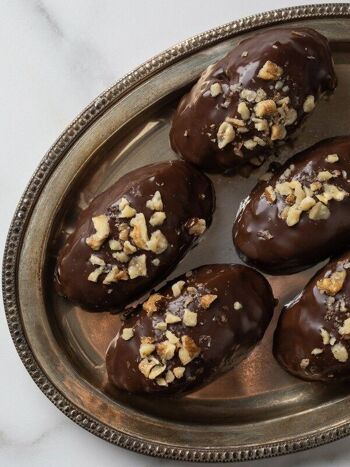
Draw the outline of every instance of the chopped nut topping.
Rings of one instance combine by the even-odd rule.
[[[226,145],[233,141],[235,137],[235,131],[233,127],[230,123],[226,122],[222,122],[218,129],[217,136],[218,145],[219,149],[223,149]]]
[[[346,197],[344,196],[348,196],[348,193],[334,185],[330,184],[325,184],[324,187],[324,194],[328,200],[329,200],[333,199],[337,201],[341,201]]]
[[[161,358],[163,360],[170,360],[174,357],[176,348],[176,345],[172,343],[169,341],[164,341],[162,342],[157,344],[157,353]]]
[[[150,239],[147,243],[147,249],[155,253],[156,254],[160,254],[164,252],[168,247],[168,242],[166,238],[160,230],[157,230],[151,234],[151,238]]]
[[[173,333],[171,331],[167,330],[166,333],[166,337],[170,343],[175,344],[177,344],[179,342],[179,338]]]
[[[96,283],[99,277],[103,272],[104,270],[104,266],[101,266],[97,268],[88,275],[88,281],[94,282]]]
[[[151,261],[154,266],[159,266],[160,262],[161,261],[157,258],[156,258]]]
[[[142,343],[139,348],[139,351],[141,358],[144,358],[152,354],[156,348],[157,347],[153,344],[149,343]]]
[[[160,294],[157,293],[150,295],[148,299],[142,304],[143,310],[145,310],[148,316],[150,316],[158,310],[157,306],[157,302],[158,302],[164,297]]]
[[[350,318],[346,318],[348,319],[345,319],[342,325],[339,329],[339,334],[343,336],[349,336],[350,334]]]
[[[336,343],[331,349],[332,352],[335,359],[342,363],[346,362],[348,359],[348,353],[346,348],[343,344],[339,343]]]
[[[165,378],[159,377],[160,378],[156,378],[156,384],[159,386],[163,386],[167,387],[168,385],[168,384]]]
[[[126,280],[128,279],[128,275],[126,271],[123,271],[119,270],[118,266],[113,266],[110,272],[108,273],[103,281],[103,284],[108,285],[111,283],[117,282],[120,280]]]
[[[227,117],[226,117],[225,121],[228,122],[237,127],[245,127],[245,124],[243,120],[235,118]]]
[[[269,116],[274,114],[277,112],[277,108],[275,103],[273,100],[269,99],[267,100],[263,100],[256,104],[255,108],[255,112],[258,117],[260,117]]]
[[[190,235],[200,236],[201,235],[205,232],[206,228],[206,219],[192,218],[186,224],[186,226]]]
[[[320,332],[322,339],[324,345],[328,345],[330,341],[330,336],[328,332],[328,331],[323,328],[321,328]]]
[[[268,122],[266,119],[255,119],[255,125],[254,125],[256,130],[261,132],[265,132],[269,131],[269,127]]]
[[[283,72],[283,69],[272,61],[268,60],[259,71],[258,73],[258,77],[265,80],[278,80],[281,76]]]
[[[134,332],[133,328],[124,328],[122,332],[121,337],[124,340],[129,340],[134,336]]]
[[[128,240],[124,242],[123,249],[124,253],[128,255],[128,254],[132,254],[136,252],[137,250],[138,249],[134,246],[133,246]]]
[[[130,234],[130,236],[137,247],[141,249],[147,250],[148,248],[147,244],[149,240],[148,235],[146,222],[145,217],[143,213],[137,213],[135,217],[130,221],[130,225],[134,228],[133,229]]]
[[[166,331],[167,327],[167,324],[163,321],[161,321],[157,323],[154,327],[154,329],[161,331]]]
[[[103,214],[92,218],[92,221],[96,232],[92,235],[86,239],[86,244],[92,249],[96,251],[99,250],[104,242],[108,237],[110,233],[110,229],[108,220],[107,216]]]
[[[160,362],[155,358],[153,357],[149,357],[151,358],[146,358],[142,359],[138,366],[139,369],[142,374],[147,378],[148,378],[151,370],[156,366],[160,366]]]
[[[286,130],[284,126],[280,124],[273,124],[271,130],[271,139],[272,141],[277,140],[283,140],[286,136]]]
[[[252,139],[247,139],[249,140],[246,140],[243,144],[245,148],[249,150],[253,150],[257,145],[257,142]],[[259,162],[260,164],[260,161]]]
[[[325,277],[322,279],[317,281],[317,288],[322,292],[326,293],[327,295],[334,296],[342,289],[346,276],[346,271],[334,271],[330,277]]]
[[[200,354],[200,349],[195,343],[189,336],[186,335],[181,337],[182,346],[179,351],[179,358],[181,362],[184,366],[188,364],[189,363]]]
[[[329,171],[323,171],[319,172],[317,177],[320,182],[324,182],[329,180],[334,177],[333,176]]]
[[[121,230],[119,234],[119,235],[120,240],[124,240],[123,241],[127,240],[129,234],[129,230],[130,229],[126,228],[122,230]]]
[[[334,163],[340,160],[339,159],[339,158],[337,154],[330,154],[329,156],[328,154],[325,160],[327,161],[325,162]]]
[[[271,185],[270,185],[266,187],[264,191],[264,195],[266,199],[269,203],[274,203],[276,199],[276,194]],[[276,188],[277,190],[277,185]]]
[[[248,120],[250,117],[250,112],[248,107],[245,102],[240,102],[238,106],[237,110],[243,120]]]
[[[165,379],[166,383],[170,384],[171,383],[175,380],[175,377],[172,371],[170,370],[168,370],[165,376]]]
[[[113,253],[113,255],[112,256],[119,261],[123,263],[125,263],[129,261],[129,256],[123,252],[116,252],[118,253]]]
[[[146,259],[146,255],[142,255],[133,257],[130,261],[128,267],[128,272],[131,280],[132,279],[133,279],[140,276],[146,276],[147,274]]]
[[[206,294],[202,296],[199,301],[200,306],[205,309],[208,309],[213,302],[217,299],[217,295],[211,294]]]
[[[150,336],[141,336],[141,338],[140,339],[142,344],[150,344],[154,343],[154,337]]]
[[[179,297],[181,294],[182,289],[185,284],[185,281],[179,280],[181,281],[178,281],[172,285],[172,292],[175,298]]]
[[[158,226],[163,224],[165,219],[166,219],[166,214],[162,211],[156,211],[151,217],[149,223],[153,226]]]
[[[322,184],[321,183],[317,181],[318,182],[314,182],[310,184],[310,189],[314,192],[320,190],[322,188]]]
[[[315,107],[315,100],[313,95],[309,95],[304,102],[303,107],[304,112],[307,113],[311,112]]]
[[[309,366],[310,360],[308,359],[302,359],[300,363],[300,367],[303,369],[305,369]]]
[[[122,250],[123,247],[122,246],[120,242],[114,239],[110,239],[112,240],[109,240],[109,248],[114,251]]]
[[[181,318],[178,316],[177,316],[170,312],[166,312],[166,316],[165,321],[167,324],[174,324],[180,322],[181,322]]]
[[[294,205],[290,207],[290,208],[287,215],[286,222],[289,227],[291,227],[295,225],[299,222],[300,218],[302,212],[300,208],[299,208],[295,205]]]
[[[312,197],[308,196],[301,201],[299,208],[303,211],[309,211],[316,203],[316,202]]]
[[[163,204],[161,195],[159,191],[156,191],[151,200],[148,200],[146,203],[146,207],[152,210],[157,211],[163,211]]]
[[[133,208],[128,204],[121,210],[121,211],[119,215],[120,218],[132,218],[136,214],[136,210]]]
[[[156,378],[164,372],[166,368],[166,365],[156,365],[151,369],[149,373],[148,378],[152,380]]]
[[[309,212],[309,218],[312,220],[325,220],[329,218],[330,214],[330,212],[327,206],[320,202],[317,202],[311,209]]]
[[[240,97],[243,99],[247,100],[249,102],[254,102],[256,98],[257,93],[255,91],[247,89],[243,89],[240,93]]]
[[[191,327],[195,327],[197,324],[197,313],[193,312],[186,308],[184,312],[183,319],[183,324],[186,326]]]
[[[183,377],[185,371],[185,367],[177,367],[173,368],[173,373],[177,379],[179,379]]]
[[[243,307],[243,306],[240,302],[236,301],[233,306],[234,308],[234,310],[238,311],[242,309]]]
[[[311,352],[312,355],[317,355],[322,354],[324,350],[319,348],[314,348]]]
[[[282,183],[277,183],[275,188],[276,192],[283,196],[287,196],[291,194],[292,194],[292,189],[290,185],[290,182],[284,182]]]
[[[92,265],[99,266],[105,266],[105,261],[101,258],[94,254],[90,256],[89,261]]]
[[[291,125],[296,121],[297,117],[297,113],[295,109],[293,108],[291,108],[287,110],[287,111],[284,118],[284,122],[285,126],[287,126]]]
[[[212,97],[215,97],[221,94],[222,93],[222,89],[220,83],[213,83],[210,87],[210,93]]]

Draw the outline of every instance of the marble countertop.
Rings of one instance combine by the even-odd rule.
[[[305,1],[267,0],[263,3],[252,0],[237,1],[227,0],[214,1],[210,0],[128,0],[124,2],[116,0],[2,0],[0,20],[1,66],[1,136],[2,140],[0,182],[0,247],[2,251],[13,211],[26,184],[44,153],[69,122],[98,94],[120,77],[148,58],[179,41],[214,26],[260,11],[298,4],[313,3]],[[50,403],[34,384],[21,363],[12,344],[2,309],[0,316],[0,359],[2,376],[0,380],[0,466],[67,467],[81,465],[85,467],[100,465],[104,467],[128,465],[136,466],[184,465],[186,464],[148,458],[108,444],[85,431],[69,420]],[[259,467],[290,466],[347,466],[350,455],[349,438],[327,446],[286,457],[256,461],[253,465]]]

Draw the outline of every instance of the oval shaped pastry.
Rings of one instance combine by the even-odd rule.
[[[314,30],[307,28],[276,28],[256,34],[240,43],[222,59],[207,68],[189,93],[182,98],[173,119],[170,137],[172,148],[185,159],[205,169],[219,171],[234,169],[250,161],[254,165],[260,165],[275,143],[283,141],[294,132],[306,115],[312,111],[321,95],[332,92],[336,86],[336,79],[329,45],[326,38]]]
[[[197,389],[204,384],[208,383],[240,362],[261,339],[272,317],[275,302],[270,285],[260,273],[243,265],[221,265],[203,266],[173,281],[154,293],[128,317],[107,351],[106,362],[109,379],[117,388],[133,392],[144,392],[181,393]]]
[[[59,254],[56,272],[56,283],[61,294],[86,307],[96,309],[119,309],[129,302],[137,298],[167,275],[210,225],[215,202],[215,197],[211,181],[191,165],[181,161],[172,161],[150,165],[137,169],[125,175],[106,191],[95,198],[87,209],[81,213],[75,229]]]
[[[340,251],[349,244],[350,226],[350,218],[347,214],[350,208],[350,137],[339,137],[323,141],[291,158],[277,171],[269,181],[262,181],[258,183],[249,196],[242,204],[233,228],[233,241],[238,252],[244,261],[272,274],[287,274],[302,270]]]
[[[286,370],[294,375],[307,380],[330,381],[350,378],[350,269],[350,254],[349,251],[337,259],[332,261],[315,274],[302,293],[290,304],[283,309],[275,332],[273,350],[275,357]]]

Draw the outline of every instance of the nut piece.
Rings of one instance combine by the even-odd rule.
[[[166,214],[162,211],[156,211],[151,217],[149,221],[150,225],[155,226],[161,225],[163,224],[165,219],[166,219]]]
[[[325,157],[326,162],[330,163],[334,163],[340,160],[339,159],[339,158],[337,154],[329,154],[331,155],[327,155],[326,159]]]
[[[134,244],[140,249],[149,250],[147,245],[149,240],[148,235],[146,222],[145,217],[143,213],[137,213],[135,217],[130,221],[130,225],[134,228],[133,229],[130,234],[130,236],[133,240]]]
[[[321,328],[320,332],[322,339],[324,345],[328,345],[330,341],[330,336],[328,332],[328,331],[323,328]]]
[[[173,373],[177,379],[179,379],[183,377],[185,371],[185,367],[177,367],[173,368]]]
[[[318,173],[317,178],[320,182],[325,182],[333,178],[333,175],[328,171],[322,171]]]
[[[158,301],[160,301],[163,297],[163,296],[157,293],[150,295],[148,299],[142,304],[143,310],[145,310],[148,316],[150,316],[157,311],[158,311],[157,305],[156,305]]]
[[[339,343],[336,343],[331,349],[332,352],[335,359],[342,363],[346,362],[348,359],[348,353],[346,348],[343,344]]]
[[[127,263],[129,261],[129,257],[126,253],[122,252],[116,252],[115,254],[114,252],[112,256],[119,261],[123,263]]]
[[[165,322],[168,324],[174,324],[180,322],[181,322],[181,317],[177,316],[170,312],[166,312]]]
[[[179,342],[179,338],[173,333],[171,331],[167,330],[166,332],[166,336],[169,342],[171,342],[173,344],[177,344]]]
[[[301,201],[299,208],[303,211],[307,211],[311,209],[316,203],[316,202],[312,197],[308,196]]]
[[[215,97],[221,94],[222,93],[222,89],[220,83],[213,83],[210,87],[210,93],[212,97]]]
[[[170,384],[171,383],[175,380],[175,377],[172,371],[170,370],[168,370],[165,376],[165,379],[166,383]]]
[[[302,212],[300,208],[295,205],[294,205],[290,207],[290,208],[287,215],[286,222],[289,227],[291,227],[295,225],[299,222],[300,218]]]
[[[147,378],[149,377],[150,372],[155,366],[159,366],[161,364],[160,363],[156,358],[152,357],[148,358],[146,358],[141,360],[138,366],[139,369],[142,374]]]
[[[154,344],[150,343],[142,343],[139,348],[139,352],[141,357],[143,358],[148,356],[154,352],[155,348],[156,348]]]
[[[179,351],[179,358],[182,364],[185,366],[200,354],[200,349],[195,343],[189,336],[186,335],[181,337],[182,346]]]
[[[108,273],[103,281],[103,284],[108,285],[111,283],[117,282],[120,280],[126,280],[128,279],[128,275],[126,271],[120,270],[119,270],[118,266],[113,266],[110,272]]]
[[[89,261],[92,265],[99,266],[105,266],[105,261],[101,258],[96,255],[92,254],[89,259]]]
[[[270,185],[266,187],[264,191],[264,195],[267,201],[272,204],[276,199],[276,194],[272,186]],[[276,187],[277,189],[277,186]]]
[[[161,378],[156,378],[156,383],[158,386],[162,386],[167,387],[168,385],[168,384],[165,378],[159,377]]]
[[[348,337],[350,334],[350,318],[348,318],[344,320],[343,324],[339,329],[338,331],[340,335]]]
[[[300,363],[300,367],[303,369],[306,369],[308,366],[310,362],[310,360],[308,359],[302,359]]]
[[[186,228],[188,229],[188,233],[191,235],[199,236],[203,234],[205,232],[206,228],[206,220],[204,219],[197,218],[193,218],[186,222]]]
[[[120,242],[114,239],[110,239],[112,240],[109,240],[109,248],[113,251],[115,251],[122,250],[122,246]]]
[[[131,280],[132,279],[133,279],[140,276],[146,276],[147,274],[146,259],[146,255],[142,255],[133,257],[130,261],[128,267],[128,272]]]
[[[317,287],[320,291],[325,293],[330,296],[335,296],[343,287],[346,276],[346,271],[334,271],[330,277],[325,277],[317,282]]]
[[[243,120],[248,120],[250,117],[250,112],[248,107],[245,102],[240,102],[238,106],[237,110]]]
[[[217,133],[217,137],[218,145],[219,149],[223,149],[226,145],[233,141],[235,137],[235,131],[233,127],[230,123],[226,122],[222,122],[219,128]]]
[[[283,69],[272,61],[268,60],[259,71],[258,73],[258,77],[265,80],[278,80],[281,76],[283,72]]]
[[[134,336],[134,332],[133,328],[124,328],[122,332],[121,337],[124,340],[129,340]]]
[[[184,312],[183,319],[183,324],[186,326],[191,327],[195,327],[197,324],[197,313],[193,312],[190,310],[186,308]]]
[[[154,327],[154,329],[161,331],[166,331],[167,327],[167,324],[163,321],[161,321],[157,323]]]
[[[96,232],[92,235],[86,239],[86,243],[89,247],[95,251],[99,250],[104,242],[108,237],[110,233],[110,229],[108,220],[107,216],[103,214],[92,218],[92,221]]]
[[[269,99],[267,100],[263,100],[256,104],[255,109],[256,115],[259,117],[269,116],[274,114],[277,112],[277,108],[275,103],[273,100]]]
[[[271,130],[271,139],[272,141],[277,140],[283,140],[286,136],[287,133],[285,128],[283,125],[279,124],[273,124]]]
[[[157,353],[161,358],[163,360],[171,360],[174,356],[176,348],[176,345],[168,341],[164,341],[157,344]]]
[[[306,99],[303,104],[303,109],[305,113],[308,113],[312,111],[315,107],[315,100],[313,95],[308,95]]]
[[[312,220],[325,220],[329,218],[330,214],[330,212],[327,206],[320,202],[317,202],[311,209],[309,212],[309,218]]]
[[[128,240],[124,242],[123,249],[124,253],[128,255],[131,254],[135,253],[137,250],[138,249],[134,246],[128,241]]]
[[[159,191],[156,191],[151,200],[148,200],[146,203],[146,207],[152,210],[157,211],[163,211],[163,204],[161,195]]]
[[[234,310],[238,311],[242,309],[243,307],[243,306],[240,302],[236,301],[233,306],[234,308]]]
[[[202,296],[199,301],[200,306],[205,309],[208,309],[213,302],[217,299],[217,295],[211,294],[206,294]]]
[[[156,254],[160,254],[164,252],[168,247],[168,242],[166,238],[160,230],[156,230],[151,234],[151,238],[150,239],[147,243],[147,249],[155,253]]]
[[[148,378],[152,380],[156,378],[165,371],[166,367],[166,365],[156,365],[151,369],[149,373]]]
[[[88,275],[88,281],[94,282],[96,283],[99,277],[103,272],[104,270],[104,266],[101,266],[97,268]]]
[[[289,108],[286,113],[284,118],[284,122],[285,126],[287,126],[291,125],[296,121],[297,117],[297,113],[295,109],[293,108]]]
[[[312,355],[317,355],[322,354],[324,350],[319,348],[314,348],[311,352]]]
[[[172,285],[172,292],[174,297],[176,298],[180,296],[182,289],[185,284],[185,281],[181,281],[183,280],[179,281],[178,281]]]
[[[136,214],[136,210],[133,208],[128,204],[122,209],[118,217],[121,218],[132,218]]]

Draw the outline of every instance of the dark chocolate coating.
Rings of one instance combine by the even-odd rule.
[[[350,137],[345,136],[324,140],[291,158],[266,182],[260,181],[242,204],[233,227],[233,238],[234,244],[239,254],[244,261],[259,268],[265,272],[273,274],[287,274],[303,270],[343,250],[350,242],[350,196],[346,196],[342,201],[330,200],[328,204],[331,216],[325,220],[311,220],[306,213],[302,214],[299,222],[290,228],[280,216],[284,205],[283,197],[277,196],[276,203],[270,204],[263,194],[267,186],[275,187],[276,183],[292,163],[295,167],[290,176],[308,185],[314,178],[314,174],[323,170],[332,172],[338,170],[341,174],[328,182],[350,193]],[[332,163],[326,162],[325,157],[331,154],[338,154],[339,162]],[[261,232],[268,232],[273,238],[264,238]]]
[[[128,303],[139,297],[157,283],[163,280],[198,239],[197,236],[189,234],[186,224],[192,218],[205,219],[207,227],[210,225],[215,204],[215,194],[210,180],[191,165],[182,161],[170,161],[150,165],[137,169],[125,175],[106,191],[95,198],[87,209],[82,212],[77,221],[75,229],[60,252],[57,263],[56,280],[60,293],[69,299],[87,308],[98,310],[112,309],[117,312]],[[93,251],[86,243],[86,239],[95,232],[91,217],[103,214],[107,215],[111,232],[109,238],[118,239],[118,226],[126,220],[118,218],[116,202],[124,196],[136,211],[144,214],[147,224],[149,236],[159,228],[168,241],[168,246],[164,252],[160,254],[138,249],[130,258],[142,254],[146,255],[147,276],[140,276],[133,279],[123,280],[107,285],[101,284],[106,274],[101,275],[96,283],[88,281],[87,277],[95,268],[89,261],[90,255],[94,254],[101,258],[109,265],[116,265],[121,268],[126,268],[124,264],[112,257],[112,252],[106,239],[99,251]],[[154,212],[146,206],[146,202],[151,199],[157,190],[161,193],[166,219],[161,226],[151,226],[148,221]],[[155,259],[159,260],[158,267],[151,262]]]
[[[276,359],[287,371],[296,376],[306,380],[329,381],[349,379],[350,375],[350,358],[342,362],[336,359],[332,352],[332,347],[338,343],[342,344],[350,356],[350,346],[349,335],[345,336],[338,333],[343,323],[350,315],[350,264],[350,252],[346,253],[329,263],[315,274],[298,297],[283,309],[274,335],[273,352]],[[333,298],[325,293],[321,293],[317,285],[318,281],[334,271],[344,269],[344,264],[347,272],[343,287],[334,297],[334,303],[330,303],[329,299],[333,302]],[[335,339],[333,346],[329,343],[325,345],[321,333],[321,329],[325,330],[329,335]],[[301,363],[305,359],[310,361],[306,368],[302,368]],[[311,353],[315,349],[319,349],[323,352],[316,355]],[[342,300],[345,308],[340,307]]]
[[[234,144],[240,146],[244,141],[255,136],[261,137],[262,133],[256,130],[252,121],[248,120],[248,133],[236,134],[235,140],[222,149],[218,148],[216,136],[219,127],[226,117],[241,118],[237,110],[240,99],[239,92],[234,92],[228,87],[240,84],[243,89],[257,90],[262,89],[266,94],[266,99],[278,100],[286,96],[290,97],[290,105],[297,113],[296,121],[286,127],[286,137],[290,136],[300,124],[306,115],[303,109],[303,104],[307,96],[313,95],[316,103],[322,94],[332,92],[336,86],[336,80],[331,53],[327,39],[316,31],[308,28],[277,28],[258,33],[243,41],[223,58],[207,68],[188,94],[183,97],[174,116],[170,136],[172,148],[185,159],[205,169],[219,171],[236,168],[259,156],[261,160],[270,153],[274,143],[267,137],[267,144],[263,146],[258,145],[252,150],[241,147],[242,152],[240,156],[234,152]],[[256,76],[267,60],[283,68],[283,89],[275,90],[276,81],[262,79]],[[215,83],[219,83],[225,91],[214,98],[210,94],[210,86]]]
[[[157,311],[149,317],[141,305],[137,308],[134,315],[126,319],[120,332],[111,343],[106,355],[106,363],[110,382],[120,389],[138,393],[147,392],[175,393],[179,394],[197,389],[213,380],[239,363],[261,339],[272,317],[275,303],[270,285],[260,273],[243,265],[218,264],[203,266],[192,271],[191,275],[187,274],[174,280],[158,291],[164,297],[159,303]],[[165,332],[154,329],[155,324],[164,319],[165,313],[169,311],[178,316],[183,317],[185,307],[198,314],[197,326],[191,327],[186,326],[182,323],[168,324],[167,329],[179,337],[185,335],[189,336],[201,350],[199,356],[186,365],[184,376],[171,382],[167,387],[160,386],[153,380],[147,378],[140,372],[138,365],[141,359],[139,352],[141,336],[153,337],[156,343],[165,340]],[[206,294],[213,294],[218,296],[207,309],[200,307],[200,297]],[[174,298],[171,285],[182,279],[185,283],[180,296]],[[167,369],[183,366],[176,352],[174,357],[167,361]],[[123,328],[134,328],[134,337],[127,341],[120,337]],[[192,302],[186,306],[186,299],[189,295],[187,291],[188,286],[198,289]],[[233,307],[235,302],[241,303],[242,308],[238,310]]]

